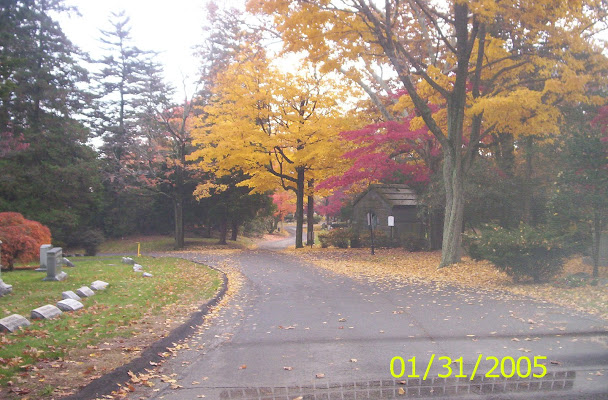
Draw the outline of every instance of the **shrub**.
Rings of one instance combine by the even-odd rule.
[[[422,238],[417,235],[408,232],[401,235],[401,245],[403,249],[409,252],[415,252],[428,250],[430,246],[428,242],[425,238]]]
[[[374,230],[374,248],[390,248],[399,247],[399,242],[396,238],[391,239],[390,236],[381,230]],[[369,230],[366,230],[364,234],[361,237],[362,243],[362,247],[371,247],[371,238]]]
[[[346,228],[336,228],[338,229],[333,229],[329,231],[327,236],[329,245],[340,248],[348,248],[350,239],[352,234],[350,229]]]
[[[103,243],[104,239],[102,231],[89,229],[83,232],[80,237],[79,242],[85,251],[85,256],[95,256],[99,250],[99,246]]]
[[[518,229],[509,230],[496,226],[489,226],[481,231],[480,236],[464,235],[464,242],[470,256],[477,260],[485,259],[490,261],[517,281],[525,277],[531,277],[536,282],[549,279],[561,271],[565,258],[568,254],[563,245],[563,238],[553,236],[540,229],[525,225],[521,225]]]
[[[350,247],[353,248],[359,248],[363,247],[363,244],[360,233],[358,230],[351,230],[350,239]]]
[[[318,233],[317,237],[320,243],[322,248],[326,248],[329,247],[329,231],[323,231]]]
[[[2,241],[1,264],[7,266],[9,270],[14,270],[14,261],[30,262],[39,258],[39,250],[41,245],[51,243],[51,234],[49,229],[38,222],[25,219],[21,214],[13,212],[0,213],[0,241]]]

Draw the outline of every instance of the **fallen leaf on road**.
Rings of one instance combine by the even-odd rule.
[[[350,359],[350,362],[355,363],[359,360],[352,358],[354,359]]]
[[[244,364],[240,366],[239,369],[245,369],[248,367],[246,366],[248,365]]]
[[[284,366],[283,369],[289,371],[293,370],[293,367],[289,366]]]
[[[340,322],[345,322],[348,321],[344,318],[341,318],[337,321]]]
[[[398,395],[403,395],[405,394],[405,390],[403,388],[399,388],[398,393],[400,394]]]
[[[323,373],[319,373],[314,376],[318,379],[324,378],[325,376]]]
[[[550,364],[557,365],[561,365],[562,363],[558,361],[550,361]]]
[[[532,351],[532,350],[524,348],[520,348],[517,350],[522,351],[528,353]]]

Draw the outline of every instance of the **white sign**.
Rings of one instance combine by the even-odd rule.
[[[388,216],[388,225],[389,227],[393,227],[395,226],[394,223],[394,216]]]

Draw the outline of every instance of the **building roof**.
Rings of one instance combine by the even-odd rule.
[[[371,191],[374,191],[387,202],[390,206],[415,206],[418,204],[417,200],[417,196],[414,190],[407,185],[403,184],[373,184],[369,186],[368,190],[361,195],[355,202],[355,204]]]

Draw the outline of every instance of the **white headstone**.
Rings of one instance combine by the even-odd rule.
[[[153,275],[151,273],[145,272],[141,275],[144,277],[152,277]]]
[[[57,307],[53,305],[46,305],[32,310],[31,315],[31,319],[50,319],[58,316],[62,314],[62,311]]]
[[[88,287],[84,286],[76,290],[76,294],[81,297],[90,297],[94,295],[95,293]]]
[[[36,269],[36,271],[45,272],[47,271],[47,251],[51,249],[52,249],[52,245],[48,244],[45,244],[40,246],[40,265],[38,269]]]
[[[13,332],[21,327],[30,325],[30,322],[26,318],[18,314],[14,314],[7,317],[0,319],[0,331],[7,332]]]
[[[62,299],[71,299],[79,301],[82,300],[80,299],[82,298],[72,291],[66,291],[62,293]]]
[[[96,291],[99,290],[104,290],[107,288],[108,284],[108,283],[103,281],[97,280],[98,281],[94,281],[90,286],[90,288]]]
[[[122,259],[122,263],[129,264],[133,265],[135,263],[133,259],[129,257],[123,257]]]
[[[58,302],[57,306],[60,310],[69,312],[71,311],[75,311],[84,307],[84,305],[80,302],[76,300],[72,299],[65,299]]]
[[[139,264],[134,264],[133,267],[133,271],[138,272],[142,271],[144,267]]]
[[[47,276],[42,280],[47,281],[61,281],[67,278],[67,274],[61,270],[62,264],[63,263],[62,248],[58,247],[47,250]]]

